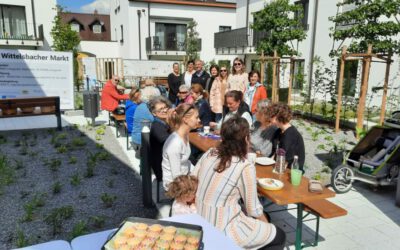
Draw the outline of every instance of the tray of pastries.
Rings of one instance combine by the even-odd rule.
[[[203,231],[201,226],[189,224],[157,220],[144,218],[130,217],[123,222],[117,231],[110,235],[109,239],[103,246],[102,250],[185,250],[190,250],[203,249],[202,239],[203,235]]]

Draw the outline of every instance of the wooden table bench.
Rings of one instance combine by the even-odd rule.
[[[51,115],[53,114],[56,115],[57,121],[57,129],[62,130],[61,116],[60,105],[60,97],[38,97],[36,98],[24,98],[4,99],[0,99],[0,109],[2,110],[2,114],[0,118],[9,118],[30,116]],[[22,111],[18,113],[18,108]]]
[[[118,139],[119,135],[119,126],[120,124],[125,122],[125,114],[119,115],[112,112],[109,112],[109,124],[110,126],[110,122],[113,118],[114,122],[114,123],[116,130],[116,136]]]

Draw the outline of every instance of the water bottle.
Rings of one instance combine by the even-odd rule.
[[[296,169],[294,170],[299,170],[298,156],[296,155],[295,154],[293,162],[291,166],[292,171],[293,170]]]
[[[286,161],[285,157],[286,153],[284,149],[282,148],[278,148],[277,150],[277,154],[275,168],[274,166],[273,172],[279,174],[283,174],[285,172],[286,166]]]

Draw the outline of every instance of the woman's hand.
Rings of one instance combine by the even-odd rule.
[[[217,123],[215,122],[210,122],[209,125],[211,128],[215,128],[217,125]]]

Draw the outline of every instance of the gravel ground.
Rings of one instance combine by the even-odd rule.
[[[71,127],[60,132],[52,129],[0,132],[0,155],[6,155],[8,160],[7,166],[14,172],[13,183],[7,186],[2,186],[0,177],[0,249],[7,249],[44,242],[57,239],[70,240],[77,235],[95,232],[117,227],[126,218],[132,216],[152,218],[157,217],[157,210],[144,208],[141,199],[141,179],[129,166],[129,162],[109,128],[104,126],[95,129]],[[73,206],[73,217],[61,221],[62,226],[60,232],[53,235],[52,227],[45,222],[45,218],[51,214],[52,209],[64,206]],[[93,176],[87,173],[89,158],[97,153],[96,157]],[[116,197],[111,207],[107,207],[100,197],[104,194]],[[56,194],[53,189],[56,182],[61,183],[61,190]],[[73,228],[80,222],[82,227],[73,233]],[[56,168],[58,159],[61,165]]]
[[[305,176],[315,179],[319,179],[324,185],[330,184],[331,171],[337,166],[341,164],[345,150],[349,150],[353,148],[357,142],[353,131],[347,130],[340,131],[337,135],[332,127],[325,125],[300,119],[294,119],[292,123],[302,135],[304,140],[306,156],[305,165]]]

